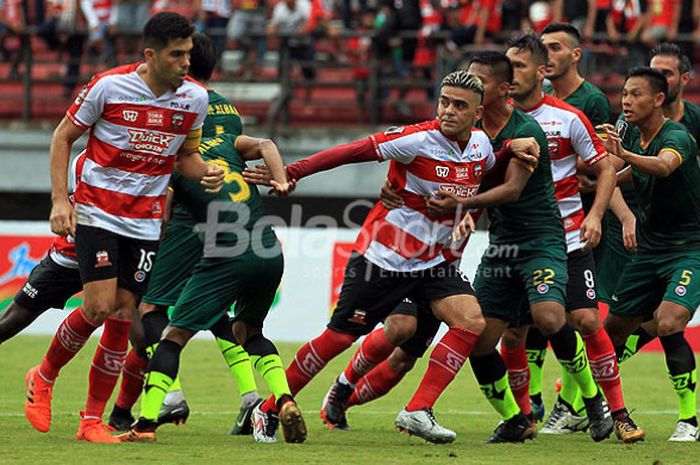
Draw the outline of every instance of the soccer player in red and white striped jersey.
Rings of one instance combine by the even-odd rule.
[[[614,425],[618,438],[630,443],[643,438],[643,432],[634,424],[625,408],[614,347],[600,320],[598,313],[595,286],[595,266],[591,249],[598,245],[601,234],[601,220],[609,204],[616,182],[615,170],[588,119],[583,112],[559,99],[543,93],[542,84],[548,59],[547,49],[542,41],[532,34],[526,34],[510,42],[507,54],[514,67],[514,84],[511,90],[514,105],[535,118],[547,135],[556,197],[566,233],[568,264],[568,277],[566,310],[570,313],[574,327],[582,332],[593,375],[602,388],[613,410]],[[577,178],[577,161],[588,165],[598,180],[594,201],[588,214],[584,214]],[[527,331],[526,327],[508,330],[504,336],[504,344],[512,354],[517,351],[524,355],[511,360],[526,360],[524,344]],[[590,409],[588,413],[593,438],[607,436],[595,431]],[[565,405],[560,395],[557,405],[561,411],[574,409],[571,405]],[[523,370],[524,366],[515,366],[507,359],[508,368],[514,371]],[[528,394],[523,388],[521,403],[526,403]]]
[[[188,19],[174,13],[161,13],[151,18],[144,28],[146,62],[118,67],[98,75],[84,88],[55,131],[51,146],[52,199],[51,226],[54,234],[73,234],[84,293],[84,304],[63,321],[42,363],[28,372],[25,414],[34,427],[43,432],[50,429],[52,388],[61,368],[72,359],[95,329],[104,323],[105,330],[92,363],[86,409],[82,413],[77,439],[94,442],[117,443],[101,420],[105,405],[113,390],[126,355],[131,318],[137,296],[143,294],[157,249],[168,182],[174,166],[187,178],[197,179],[216,192],[223,183],[223,169],[204,163],[197,150],[208,105],[207,90],[186,77],[194,27]],[[86,130],[90,130],[80,182],[75,193],[75,209],[69,204],[66,189],[66,172],[71,146]]]
[[[460,271],[454,259],[461,249],[461,243],[449,244],[453,225],[462,215],[440,213],[429,207],[429,200],[440,190],[452,192],[461,197],[475,196],[483,175],[494,166],[495,159],[489,139],[485,133],[472,127],[482,110],[483,85],[479,79],[461,70],[446,76],[442,83],[436,119],[405,127],[398,127],[343,146],[330,149],[291,165],[287,169],[290,178],[297,180],[316,172],[344,164],[368,161],[391,161],[388,177],[404,201],[403,207],[389,211],[379,202],[366,218],[345,271],[345,278],[337,307],[325,332],[301,348],[286,373],[293,394],[297,393],[333,358],[344,351],[359,337],[370,332],[405,298],[410,296],[431,304],[434,315],[449,326],[449,330],[432,353],[428,369],[415,395],[395,420],[398,427],[436,443],[452,442],[457,434],[438,424],[432,413],[434,403],[463,365],[484,326],[484,320],[470,284]],[[360,378],[402,343],[388,324],[384,332],[374,332],[363,361],[354,365]],[[275,410],[275,399],[271,398],[253,413],[254,427],[264,429],[268,415]],[[249,173],[247,181],[256,182],[257,178]]]

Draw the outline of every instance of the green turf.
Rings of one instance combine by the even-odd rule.
[[[640,354],[622,367],[628,406],[635,410],[634,419],[649,432],[645,443],[625,446],[612,439],[596,445],[586,434],[552,437],[541,436],[523,445],[480,445],[495,426],[497,419],[478,390],[468,365],[442,397],[436,408],[438,421],[458,432],[456,443],[439,447],[398,433],[393,429],[393,418],[415,389],[425,368],[424,360],[388,397],[348,412],[352,431],[330,431],[324,428],[318,417],[320,401],[333,378],[348,360],[350,353],[346,354],[321,373],[298,397],[309,428],[309,437],[305,445],[255,444],[250,437],[229,437],[227,433],[237,414],[239,395],[214,342],[196,340],[183,352],[182,383],[193,412],[187,425],[179,427],[168,425],[158,430],[158,442],[153,444],[94,445],[76,441],[74,437],[78,424],[78,412],[84,404],[89,362],[96,344],[94,339],[63,372],[54,391],[54,421],[50,434],[35,432],[23,417],[24,376],[28,368],[39,361],[48,346],[49,337],[16,337],[0,348],[0,464],[54,464],[136,463],[150,465],[208,464],[213,463],[251,464],[323,464],[327,465],[374,464],[564,464],[691,464],[700,462],[700,444],[671,444],[666,441],[675,424],[675,401],[660,354]],[[551,356],[547,359],[545,387],[553,386],[558,371]],[[291,360],[296,344],[279,344],[284,361]],[[549,387],[545,394],[547,405],[551,406],[554,395]]]

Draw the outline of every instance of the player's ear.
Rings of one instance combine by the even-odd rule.
[[[511,83],[507,82],[504,82],[500,84],[499,89],[499,95],[501,96],[507,96],[510,89]]]
[[[681,78],[681,84],[684,88],[688,84],[691,78],[690,73],[688,72],[681,74],[680,80]]]
[[[151,48],[145,48],[143,53],[146,60],[146,61],[150,61],[154,59],[156,54],[157,53],[155,49]]]
[[[546,64],[542,64],[537,66],[537,78],[540,83],[544,78],[546,73]]]
[[[573,59],[573,63],[577,63],[581,60],[583,52],[582,48],[580,47],[575,47],[572,51]]]
[[[482,104],[479,104],[476,109],[475,116],[475,122],[481,119],[482,115],[483,115],[484,107]]]
[[[655,107],[661,107],[665,102],[667,95],[662,92],[657,92],[655,99]]]

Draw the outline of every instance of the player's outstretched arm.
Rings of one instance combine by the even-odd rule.
[[[276,194],[282,196],[288,195],[294,188],[294,183],[288,181],[283,160],[275,143],[271,139],[256,138],[243,135],[236,139],[235,148],[240,152],[244,159],[248,160],[263,159],[270,175],[270,184],[273,188]]]
[[[68,118],[64,117],[54,132],[50,148],[50,168],[52,188],[52,207],[50,218],[51,230],[56,234],[64,236],[69,234],[74,235],[75,231],[76,217],[75,212],[68,199],[67,175],[71,149],[75,141],[83,134],[84,130],[72,123]]]

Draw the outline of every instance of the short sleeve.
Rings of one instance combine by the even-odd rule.
[[[208,94],[206,90],[202,88],[202,92],[199,93],[196,104],[197,111],[197,115],[192,125],[191,130],[197,130],[202,128],[204,124],[204,121],[208,114],[209,99]]]
[[[677,129],[668,132],[660,143],[660,148],[659,152],[670,150],[678,155],[682,162],[695,159],[697,152],[697,147],[691,135],[686,130]]]
[[[602,94],[595,93],[589,97],[587,104],[587,108],[585,112],[586,115],[589,119],[594,128],[599,125],[606,124],[610,121],[610,105],[608,99]]]
[[[427,135],[425,131],[414,125],[415,126],[402,126],[392,127],[383,132],[370,136],[378,156],[382,160],[393,160],[405,164],[411,163],[415,158],[420,147],[426,140]]]
[[[571,121],[570,136],[572,146],[576,154],[588,165],[592,165],[608,155],[598,138],[588,118],[581,112]]]
[[[83,87],[73,103],[66,113],[66,117],[74,124],[81,129],[86,130],[94,125],[99,119],[103,112],[105,101],[105,78],[94,78],[87,85]]]
[[[490,171],[494,166],[496,162],[496,158],[493,149],[492,145],[489,141],[486,145],[485,143],[487,153],[486,154],[486,159],[484,168],[486,172]]]

